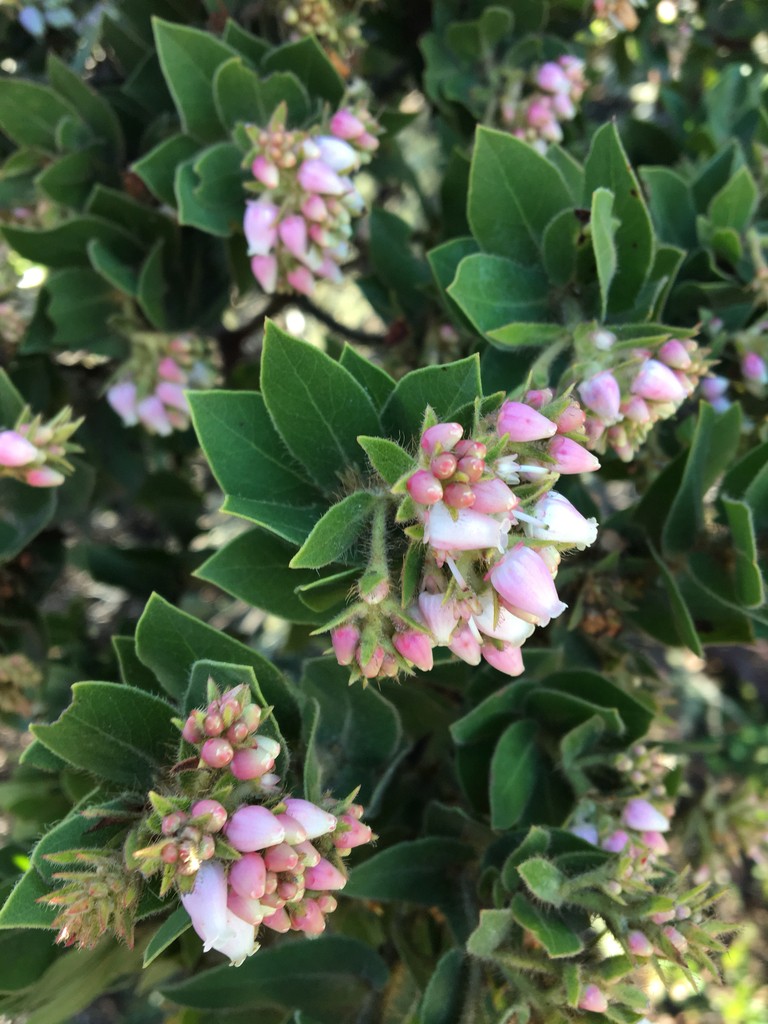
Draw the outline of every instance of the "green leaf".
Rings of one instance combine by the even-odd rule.
[[[17,145],[46,150],[52,152],[56,150],[56,131],[60,121],[67,117],[76,117],[76,110],[50,87],[13,77],[5,77],[0,80],[0,129]]]
[[[95,174],[95,155],[96,147],[92,146],[83,150],[65,155],[48,165],[35,179],[35,183],[42,192],[56,203],[69,206],[79,210],[85,203],[92,187]]]
[[[409,439],[419,436],[427,404],[431,406],[440,421],[451,421],[477,398],[482,397],[479,357],[473,356],[444,365],[426,367],[410,372],[400,379],[382,412],[382,420],[387,431],[391,436]]]
[[[350,879],[344,891],[346,896],[364,900],[405,901],[425,906],[436,906],[445,912],[454,927],[462,921],[460,873],[474,855],[471,847],[458,841],[444,837],[430,837],[400,843],[377,853],[352,870]]]
[[[558,286],[566,285],[576,275],[577,259],[588,243],[583,223],[576,215],[576,210],[568,209],[558,214],[546,227],[542,242],[542,258],[544,267],[552,283]]]
[[[295,587],[317,580],[316,572],[290,570],[288,565],[295,554],[295,547],[260,529],[253,529],[237,536],[216,552],[195,572],[195,576],[218,586],[233,596],[265,611],[296,623],[317,624],[323,620],[313,612],[296,596]]]
[[[507,133],[480,127],[477,134],[470,175],[468,214],[473,234],[485,251],[509,258],[527,266],[538,262],[544,229],[556,214],[573,204],[564,180],[557,169],[530,146]]]
[[[509,939],[513,926],[512,918],[509,909],[481,909],[479,923],[469,938],[466,945],[467,951],[473,956],[483,959],[489,958]]]
[[[584,947],[580,937],[564,924],[560,918],[550,913],[546,913],[537,908],[522,894],[518,893],[514,896],[511,906],[511,913],[517,923],[535,936],[545,949],[550,957],[557,958],[576,955],[582,951]]]
[[[495,830],[504,830],[512,827],[519,821],[531,797],[540,765],[536,740],[536,722],[529,720],[522,720],[509,726],[501,737],[494,751],[490,772],[490,790],[491,824]]]
[[[365,491],[356,491],[331,507],[316,523],[306,541],[290,561],[291,569],[318,569],[336,561],[345,561],[345,556],[358,539],[380,500],[376,495]]]
[[[257,67],[263,58],[271,49],[270,44],[263,39],[257,37],[248,32],[232,19],[228,17],[222,35],[222,40],[245,57],[252,65]]]
[[[146,968],[174,942],[192,926],[190,918],[183,906],[179,906],[163,923],[154,934],[145,948],[142,966]]]
[[[301,123],[308,115],[310,106],[306,92],[296,77],[288,73],[276,73],[263,80],[255,72],[245,65],[241,57],[233,57],[218,68],[213,80],[214,98],[220,121],[230,131],[239,123],[267,125],[278,104],[285,101],[288,112],[288,122]]]
[[[519,873],[532,895],[546,903],[556,906],[560,906],[563,900],[561,890],[566,878],[553,863],[541,857],[533,857],[521,863],[517,869]]]
[[[164,140],[131,165],[131,169],[138,175],[150,191],[162,202],[170,206],[176,206],[176,197],[174,186],[177,166],[195,157],[199,151],[199,144],[189,136],[179,133]]]
[[[547,346],[552,345],[567,337],[567,329],[563,325],[548,323],[531,323],[517,322],[487,332],[487,336],[493,345],[500,349],[514,348],[521,346]]]
[[[649,539],[648,544],[652,556],[660,571],[669,600],[673,622],[680,641],[699,657],[705,657],[697,631],[689,610],[681,594],[674,576]]]
[[[501,257],[480,253],[465,257],[459,265],[455,279],[448,289],[448,293],[479,332],[485,334],[516,321],[532,321],[545,320],[549,313],[549,294],[547,278],[537,265],[526,266]]]
[[[95,239],[88,243],[87,252],[93,268],[105,281],[131,297],[136,297],[139,281],[138,274],[134,267],[118,258],[106,245]]]
[[[697,245],[696,220],[696,212],[690,187],[679,174],[667,167],[645,167],[640,170],[640,176],[648,191],[650,208],[657,234],[664,241],[689,250]]]
[[[440,298],[446,310],[452,318],[470,328],[472,324],[448,293],[448,289],[454,280],[460,263],[465,256],[476,254],[479,250],[477,242],[471,237],[454,238],[429,251],[427,257],[434,278],[440,290]]]
[[[361,785],[361,802],[367,807],[378,802],[397,765],[403,744],[403,733],[399,715],[394,705],[373,687],[349,686],[349,672],[329,657],[308,660],[301,682],[301,695],[316,703],[319,714],[309,737],[307,747],[313,760],[313,783],[317,797],[332,787],[335,792],[345,793]]]
[[[163,256],[166,244],[159,238],[141,266],[138,277],[136,298],[141,311],[151,324],[158,330],[162,330],[168,326],[165,304],[165,298],[168,292],[169,286],[165,273]]]
[[[52,490],[32,488],[18,481],[6,478],[0,480],[0,563],[11,560],[52,520],[56,507],[56,496]]]
[[[564,149],[555,144],[551,144],[547,150],[546,157],[559,171],[569,191],[573,206],[577,207],[581,205],[584,192],[584,170],[574,157]]]
[[[245,173],[242,167],[242,154],[234,144],[222,142],[206,149],[198,156],[179,165],[176,170],[174,189],[180,224],[198,228],[206,233],[221,237],[228,237],[241,229],[245,207],[245,197],[243,189]]]
[[[617,711],[630,739],[636,740],[645,735],[651,723],[653,712],[637,699],[598,673],[585,670],[561,671],[545,676],[542,682],[546,688],[584,700],[601,709],[613,710]],[[607,725],[610,721],[610,716],[604,717]],[[535,689],[531,691],[532,697],[536,693]]]
[[[639,184],[630,166],[615,125],[608,122],[595,133],[585,165],[585,201],[589,201],[591,194],[600,187],[610,188],[615,198],[613,212],[620,223],[614,238],[618,267],[610,289],[608,305],[609,313],[616,314],[631,308],[637,295],[646,279],[653,261],[655,245],[651,221],[641,193]]]
[[[45,881],[35,869],[31,868],[22,875],[0,910],[0,929],[26,928],[33,929],[51,929],[56,910],[37,901],[50,892],[50,884]]]
[[[184,696],[193,664],[197,661],[209,659],[241,665],[249,665],[254,669],[259,685],[268,703],[273,706],[282,730],[290,737],[296,736],[299,726],[298,715],[295,700],[282,674],[265,658],[252,649],[177,609],[157,595],[153,595],[148,602],[136,628],[136,651],[141,661],[152,670],[165,690],[178,700]]]
[[[462,1016],[462,1011],[466,1001],[471,998],[469,985],[468,970],[463,951],[458,948],[453,948],[443,955],[438,962],[425,990],[419,1009],[418,1020],[419,1024],[458,1024]]]
[[[266,330],[261,366],[263,397],[274,425],[291,453],[325,492],[336,492],[339,478],[352,467],[364,465],[364,457],[356,439],[359,434],[377,434],[379,430],[378,416],[366,392],[349,372],[315,347],[288,335],[269,321]]]
[[[377,410],[379,412],[395,388],[395,381],[386,371],[361,355],[349,344],[345,342],[339,362],[341,366],[348,370],[352,375],[365,390]]]
[[[47,300],[47,315],[53,326],[52,343],[57,348],[86,348],[92,351],[102,351],[111,336],[108,320],[119,311],[119,301],[112,285],[90,269],[72,267],[57,271],[49,276],[45,286]]]
[[[118,664],[121,682],[127,686],[137,688],[160,695],[163,691],[154,675],[137,657],[135,639],[127,636],[112,636],[112,645]]]
[[[21,255],[30,260],[51,267],[88,266],[87,243],[95,238],[112,249],[118,255],[130,261],[139,257],[141,251],[138,242],[125,230],[102,218],[85,215],[74,217],[50,229],[28,229],[5,225],[2,230],[8,243]]]
[[[723,414],[717,414],[710,404],[702,402],[699,409],[699,415],[693,440],[686,462],[681,482],[667,515],[662,534],[662,548],[664,555],[689,551],[696,535],[703,525],[703,499],[706,492],[732,461],[737,449],[741,431],[741,416],[739,404],[735,404]]]
[[[216,111],[213,94],[213,78],[218,67],[237,53],[233,49],[209,33],[154,17],[153,22],[157,51],[164,75],[180,116],[183,130],[201,142],[208,143],[221,139],[224,133]]]
[[[225,511],[249,520],[290,542],[300,544],[305,540],[325,505],[305,470],[287,451],[269,416],[262,395],[255,392],[192,392],[189,396],[193,422],[202,447],[218,483],[228,497],[224,506]]]
[[[13,425],[26,404],[24,399],[13,383],[5,370],[0,367],[0,429],[6,429]]]
[[[373,467],[388,485],[392,486],[404,475],[415,468],[414,458],[394,441],[378,437],[371,437],[359,436],[358,442],[366,453]]]
[[[590,224],[591,236],[600,287],[601,303],[600,319],[604,321],[606,317],[609,290],[617,269],[617,255],[614,243],[614,232],[616,224],[612,216],[614,201],[614,194],[606,188],[599,188],[593,191]]]
[[[373,206],[369,220],[370,226],[369,259],[374,272],[386,291],[392,310],[392,316],[403,315],[410,320],[417,320],[423,317],[424,307],[424,292],[431,277],[426,263],[414,254],[411,239],[412,229],[404,220],[379,206]]]
[[[724,496],[722,501],[730,526],[736,552],[735,574],[737,595],[740,603],[749,608],[757,608],[763,605],[765,598],[764,585],[758,561],[758,553],[751,510],[747,502],[734,500]]]
[[[118,684],[99,682],[75,683],[72,688],[73,701],[56,722],[32,726],[32,732],[47,748],[73,765],[98,777],[145,790],[152,782],[159,769],[171,761],[179,733],[170,721],[174,710],[164,700],[144,691]]]
[[[747,166],[742,166],[734,174],[727,183],[713,198],[708,207],[708,217],[712,224],[721,228],[729,228],[740,234],[746,231],[751,222],[757,207],[758,199],[758,189]]]
[[[124,156],[124,139],[120,122],[112,106],[53,53],[49,52],[46,64],[46,68],[51,84],[58,94],[71,104],[96,137],[106,143],[116,163],[121,164]]]
[[[280,1007],[289,1010],[300,1010],[322,1024],[339,1024],[357,1016],[373,991],[383,989],[388,975],[385,963],[371,948],[356,939],[340,936],[320,936],[311,942],[293,941],[261,950],[234,971],[228,965],[214,968],[182,981],[164,985],[160,990],[165,998],[181,1005],[220,1012],[238,1008]]]
[[[277,71],[291,72],[303,83],[309,96],[326,100],[334,108],[338,106],[343,96],[345,88],[344,83],[315,37],[309,36],[297,42],[285,44],[273,50],[263,58],[261,67],[264,72]]]

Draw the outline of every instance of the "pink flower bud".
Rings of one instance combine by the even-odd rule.
[[[667,842],[661,832],[651,830],[649,831],[644,831],[641,836],[641,840],[646,847],[656,853],[662,855],[669,853],[669,847]]]
[[[458,464],[456,457],[450,452],[441,452],[432,459],[430,465],[430,470],[433,476],[440,480],[446,480],[451,478],[457,470]]]
[[[124,380],[113,385],[107,390],[106,395],[107,400],[113,409],[123,421],[126,426],[135,426],[138,422],[138,416],[136,410],[137,391],[136,384],[130,380]]]
[[[289,798],[284,801],[287,813],[301,824],[307,834],[307,838],[311,840],[334,831],[338,820],[331,814],[323,810],[313,803],[299,798]]]
[[[634,395],[626,401],[622,403],[620,410],[625,418],[642,425],[650,423],[652,419],[651,411],[644,399],[637,395]]]
[[[354,140],[357,147],[367,152],[373,152],[378,148],[379,144],[378,138],[367,131]]]
[[[335,911],[338,905],[337,900],[329,894],[325,893],[316,897],[315,897],[318,907],[324,915],[326,915]]]
[[[240,852],[256,852],[284,841],[284,830],[273,814],[267,808],[257,805],[245,805],[233,813],[225,827],[225,834],[231,845]]]
[[[347,625],[342,625],[331,631],[331,640],[336,658],[339,665],[345,666],[351,664],[354,659],[357,648],[360,638],[360,631],[355,626]]]
[[[307,867],[313,866],[319,862],[321,858],[320,854],[310,842],[305,840],[300,843],[293,844],[296,851],[299,855],[302,866]]]
[[[161,381],[156,387],[155,394],[164,405],[181,411],[185,413],[189,411],[189,405],[183,388],[179,385],[175,383],[165,381]]]
[[[490,577],[493,586],[514,613],[543,627],[564,611],[568,606],[559,600],[549,569],[535,551],[518,543],[491,568]]]
[[[244,742],[249,734],[249,730],[245,722],[237,721],[227,729],[225,736],[231,744],[238,746]]]
[[[599,841],[597,828],[593,825],[588,823],[581,823],[571,827],[569,831],[573,834],[583,839],[587,842],[597,846]]]
[[[675,910],[669,910],[657,912],[651,915],[651,919],[655,924],[660,925],[672,920],[675,919]]]
[[[263,918],[262,923],[265,926],[278,933],[285,933],[291,930],[291,922],[286,910],[282,908],[275,911],[269,916]]]
[[[450,423],[439,423],[425,430],[421,438],[421,447],[429,454],[433,454],[439,451],[451,451],[463,436],[463,429],[460,424],[452,422]]]
[[[187,719],[182,730],[182,737],[189,743],[194,745],[200,743],[204,738],[204,734],[197,721],[196,717],[193,712]]]
[[[451,600],[446,601],[444,594],[430,594],[426,592],[420,592],[418,599],[419,612],[425,624],[434,637],[437,644],[447,644],[459,620],[459,615],[455,601]]]
[[[340,816],[339,822],[347,826],[346,831],[335,833],[333,837],[334,846],[338,850],[348,850],[372,841],[373,835],[371,828],[348,813]]]
[[[497,422],[497,431],[500,436],[508,435],[510,442],[524,442],[538,440],[551,437],[555,434],[557,428],[555,423],[529,406],[520,402],[507,401],[502,405]]]
[[[203,826],[207,832],[217,832],[222,829],[227,820],[227,813],[222,804],[215,800],[211,799],[204,799],[198,801],[191,806],[191,817],[207,816],[208,820]]]
[[[609,852],[619,853],[623,851],[629,842],[629,836],[624,830],[614,830],[602,843],[602,848]]]
[[[255,899],[249,899],[230,889],[228,894],[227,903],[228,910],[237,917],[246,922],[253,927],[257,927],[262,922],[265,912],[265,908]]]
[[[208,765],[213,768],[223,768],[229,765],[233,758],[234,752],[230,743],[226,740],[216,736],[205,741],[201,749],[201,759]]]
[[[273,255],[254,255],[251,260],[251,269],[253,274],[263,291],[267,294],[273,294],[276,290],[278,274],[278,266],[276,257]]]
[[[677,339],[671,339],[660,347],[658,354],[660,360],[665,364],[673,369],[684,370],[690,367],[691,363],[691,357],[686,347],[683,342]]]
[[[594,455],[576,442],[566,437],[556,436],[550,442],[548,446],[548,453],[555,461],[553,469],[562,474],[573,474],[587,472],[594,472],[600,468],[600,463]]]
[[[285,835],[285,842],[290,844],[295,847],[307,841],[307,832],[297,819],[286,813],[282,813],[274,815],[283,828]]]
[[[347,190],[341,179],[332,168],[321,159],[310,159],[304,161],[300,166],[297,176],[298,183],[305,192],[336,196],[343,195]]]
[[[762,385],[768,383],[768,368],[764,359],[757,352],[750,352],[745,354],[741,362],[741,368],[742,374],[745,380]]]
[[[589,984],[584,989],[578,1004],[578,1008],[597,1013],[602,1013],[606,1010],[608,1005],[607,998],[599,988],[593,984]]]
[[[216,943],[227,932],[227,885],[223,866],[217,860],[202,863],[196,875],[194,886],[191,892],[181,894],[180,899],[191,919],[194,930],[203,941],[204,952],[217,947]]]
[[[19,433],[13,430],[0,431],[0,466],[11,468],[27,465],[38,457],[38,449]]]
[[[403,633],[396,633],[393,638],[393,645],[403,658],[421,670],[427,672],[431,670],[433,666],[432,644],[428,636],[415,630],[409,630]]]
[[[485,460],[468,456],[464,456],[459,461],[457,467],[458,471],[466,476],[470,484],[479,482],[485,470]]]
[[[562,68],[555,62],[549,61],[542,65],[536,73],[535,79],[538,86],[548,92],[555,93],[568,93],[570,90],[570,81]]]
[[[539,95],[532,98],[529,102],[525,112],[525,116],[527,124],[532,127],[542,129],[550,129],[554,119],[550,96]]]
[[[618,383],[612,373],[606,370],[581,383],[578,388],[581,399],[586,406],[600,417],[604,424],[609,425],[616,422],[619,418],[619,409],[621,401],[621,395]]]
[[[278,232],[281,240],[289,252],[298,259],[303,259],[307,250],[307,225],[305,219],[298,214],[285,217],[278,225]]]
[[[320,935],[325,929],[325,920],[316,902],[311,899],[305,899],[299,907],[291,913],[291,925],[294,930],[301,931],[308,935]]]
[[[577,402],[572,401],[560,415],[556,422],[557,432],[561,434],[579,432],[583,429],[586,418],[585,412]]]
[[[47,466],[27,470],[24,476],[25,482],[30,486],[43,488],[59,486],[64,482],[65,478],[63,474]]]
[[[364,133],[366,129],[363,123],[347,109],[341,109],[334,114],[330,121],[330,131],[340,139],[349,140],[354,140]]]
[[[509,527],[485,514],[467,508],[458,510],[453,518],[444,502],[438,502],[425,513],[425,528],[424,541],[439,551],[456,551],[483,550],[487,548],[503,549],[502,537]]]
[[[680,953],[684,953],[688,947],[687,939],[675,928],[672,926],[668,925],[663,928],[663,933],[676,950]]]
[[[445,505],[458,510],[471,508],[475,502],[475,496],[473,491],[469,485],[464,483],[454,482],[446,485],[443,492]]]
[[[482,657],[496,670],[513,677],[519,676],[524,671],[524,667],[520,648],[509,644],[504,644],[500,650],[491,644],[486,643],[482,647]]]
[[[286,274],[287,281],[295,291],[310,297],[314,291],[315,285],[315,280],[311,272],[305,266],[300,266],[292,269]]]
[[[412,498],[421,505],[432,505],[443,499],[443,489],[438,479],[426,470],[417,470],[408,480],[406,486]]]
[[[317,136],[313,140],[320,150],[320,159],[333,171],[344,174],[356,170],[359,166],[359,155],[347,142],[332,136]]]
[[[627,946],[633,955],[641,957],[650,957],[653,953],[653,945],[645,934],[638,930],[631,930],[627,937]]]
[[[306,220],[320,223],[324,221],[328,218],[328,210],[325,202],[320,195],[311,194],[306,197],[303,202],[301,208],[302,214]]]
[[[469,439],[464,439],[458,441],[452,450],[457,458],[468,458],[484,460],[487,454],[487,449],[485,444]]]
[[[594,543],[597,537],[597,523],[595,518],[585,519],[565,497],[552,489],[535,504],[536,524],[525,523],[525,533],[535,539],[546,540],[582,550]]]
[[[158,376],[164,380],[179,384],[184,384],[186,380],[186,373],[172,357],[167,356],[160,360],[157,369]]]
[[[625,824],[634,830],[643,832],[648,831],[664,832],[669,830],[670,826],[669,820],[649,802],[641,798],[632,798],[624,807],[622,818]]]
[[[275,204],[264,200],[247,201],[243,225],[248,247],[248,256],[266,256],[274,244],[277,235],[276,226],[279,210]]]
[[[336,891],[344,888],[348,879],[330,862],[323,857],[317,865],[306,869],[304,875],[305,886],[309,890],[329,890]]]
[[[279,873],[289,871],[293,871],[297,866],[299,862],[299,856],[292,846],[284,842],[266,849],[263,855],[265,865],[268,871]]]
[[[139,420],[148,430],[162,436],[169,436],[172,432],[172,428],[162,401],[156,395],[150,395],[138,403],[136,409]]]
[[[266,866],[263,858],[258,852],[244,853],[240,859],[231,865],[228,878],[229,884],[236,893],[245,899],[258,900],[264,895],[266,878]]]
[[[474,666],[479,664],[481,660],[481,646],[472,630],[467,625],[463,625],[459,628],[455,629],[450,638],[448,645],[453,654],[454,654],[466,663]]]
[[[646,400],[680,402],[686,397],[686,392],[669,367],[654,359],[647,359],[642,365],[630,387],[631,393],[639,395]]]
[[[495,514],[511,511],[519,504],[519,500],[503,480],[496,478],[491,480],[479,481],[471,486],[475,497],[473,508],[475,512],[487,514]]]
[[[377,646],[370,657],[366,662],[362,662],[362,652],[358,649],[357,660],[362,675],[366,678],[372,679],[379,675],[384,659],[385,654],[384,650],[381,646]]]
[[[280,180],[279,169],[262,155],[258,155],[254,160],[251,169],[255,178],[268,189],[274,189],[278,187]]]
[[[574,118],[576,113],[576,108],[570,96],[563,94],[558,94],[553,96],[551,102],[554,113],[560,118],[564,120],[570,120]]]
[[[212,710],[207,713],[203,720],[203,728],[206,735],[211,737],[220,735],[224,729],[224,722],[220,713],[216,710]]]
[[[235,777],[240,780],[247,780],[259,778],[271,770],[274,766],[275,762],[274,758],[258,747],[236,751],[231,761],[230,770]]]

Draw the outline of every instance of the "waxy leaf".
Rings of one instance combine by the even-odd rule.
[[[351,345],[345,343],[339,362],[341,366],[348,370],[364,389],[379,412],[396,386],[394,380],[386,371],[358,353]]]
[[[427,405],[431,406],[440,421],[451,421],[477,398],[482,396],[479,360],[476,355],[444,365],[425,367],[411,372],[399,380],[382,412],[382,419],[390,436],[405,439],[416,438],[420,430]]]
[[[496,256],[480,253],[465,257],[459,265],[455,279],[448,289],[449,294],[480,334],[487,334],[513,321],[545,321],[549,314],[549,286],[546,277],[537,264],[526,265]]]
[[[536,743],[536,723],[530,720],[522,720],[509,726],[502,736],[495,749],[491,763],[490,778],[491,826],[498,831],[513,827],[519,821],[531,797],[540,767],[540,760]]]

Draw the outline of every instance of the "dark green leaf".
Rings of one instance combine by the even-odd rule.
[[[145,948],[143,958],[143,966],[147,967],[177,939],[191,927],[191,921],[185,909],[180,906],[167,918],[154,934]]]
[[[364,389],[379,412],[395,388],[395,382],[386,371],[368,359],[359,354],[351,345],[345,343],[339,362],[344,368],[348,370]]]
[[[76,152],[67,154],[47,166],[35,179],[35,183],[42,192],[56,203],[69,206],[79,210],[85,203],[92,187],[95,174],[95,146]]]
[[[108,246],[96,239],[95,239],[88,243],[87,250],[92,267],[105,281],[132,297],[136,296],[138,288],[138,274],[134,267],[115,256]]]
[[[262,61],[263,72],[278,71],[292,72],[303,83],[309,96],[320,97],[328,102],[335,108],[340,102],[344,92],[344,84],[328,57],[314,36],[309,36],[297,42],[289,43],[271,51]]]
[[[195,157],[199,151],[199,144],[189,136],[184,134],[175,134],[160,143],[138,160],[132,164],[132,169],[141,179],[155,196],[167,205],[175,206],[176,200],[174,185],[177,166]]]
[[[533,934],[552,958],[557,958],[576,955],[582,951],[584,947],[580,937],[567,927],[559,917],[551,913],[545,913],[533,905],[526,897],[519,893],[513,899],[511,906],[512,915],[519,925]]]
[[[466,999],[470,998],[468,972],[463,951],[458,948],[453,948],[443,955],[436,967],[425,990],[420,1007],[418,1019],[419,1024],[459,1024]]]
[[[50,885],[32,867],[22,875],[0,910],[0,929],[16,928],[43,929],[51,929],[53,920],[56,915],[56,910],[37,901],[50,892]]]
[[[75,109],[51,88],[18,78],[6,76],[0,80],[0,128],[16,145],[56,151],[56,128],[63,118],[76,116]]]
[[[108,148],[118,164],[122,162],[124,151],[123,133],[119,120],[111,104],[91,88],[73,71],[53,53],[49,51],[46,67],[50,82],[56,92],[72,105],[97,138],[107,143]]]
[[[490,786],[491,823],[494,830],[504,830],[512,827],[519,821],[530,799],[540,766],[536,741],[536,723],[530,720],[522,720],[509,726],[501,737],[495,749],[491,763]]]
[[[0,480],[0,563],[12,559],[31,541],[33,537],[46,527],[53,517],[56,507],[56,495],[52,490],[32,488],[18,481],[6,478]]]
[[[736,551],[735,571],[737,595],[740,603],[749,608],[759,608],[764,602],[765,598],[764,585],[758,562],[758,553],[754,530],[752,513],[748,503],[723,497],[722,502],[730,525]]]
[[[659,236],[663,241],[689,249],[697,245],[696,224],[696,212],[690,187],[675,171],[666,167],[647,167],[641,169],[640,174],[649,194],[650,208],[656,230]]]
[[[231,130],[239,123],[266,125],[279,104],[285,101],[288,112],[288,122],[299,123],[305,119],[309,111],[309,100],[303,87],[292,73],[276,73],[263,80],[255,72],[245,65],[241,57],[233,57],[218,68],[213,81],[214,97],[219,118],[224,126]]]
[[[309,536],[300,549],[292,558],[290,564],[292,569],[318,569],[337,561],[344,562],[346,555],[358,539],[380,500],[376,495],[365,491],[356,491],[331,507],[314,526]]]
[[[138,258],[141,251],[137,241],[127,232],[106,219],[90,216],[77,216],[52,228],[42,230],[21,228],[7,225],[2,229],[7,241],[19,254],[32,261],[51,267],[88,266],[87,243],[93,239],[97,239],[114,250],[116,254],[129,260]]]
[[[549,313],[548,281],[538,265],[524,265],[500,257],[480,253],[465,257],[459,265],[455,279],[447,292],[480,333],[488,333],[516,321],[533,321],[546,320]]]
[[[477,398],[482,397],[479,358],[475,355],[446,365],[425,367],[411,372],[401,378],[382,412],[383,425],[391,436],[408,440],[417,436],[421,428],[426,407],[430,404],[440,421],[450,421],[463,409]]]
[[[708,217],[712,224],[721,228],[729,228],[740,234],[746,230],[754,215],[758,200],[758,189],[747,166],[741,166],[728,182],[714,197],[708,207]]]
[[[358,442],[366,453],[373,467],[388,485],[392,486],[406,473],[414,469],[415,465],[414,458],[393,441],[378,437],[371,437],[359,436]]]
[[[703,657],[704,653],[689,610],[681,594],[674,576],[660,555],[649,541],[649,548],[653,558],[659,568],[669,601],[674,625],[680,641],[699,657]]]
[[[567,337],[567,328],[559,324],[545,323],[532,323],[516,322],[487,332],[488,339],[497,347],[502,349],[515,348],[519,346],[549,346]]]
[[[180,164],[176,170],[174,191],[179,212],[179,222],[220,237],[228,237],[241,228],[245,207],[245,195],[242,187],[245,175],[242,165],[242,154],[234,144],[221,142],[206,149],[197,157]]]

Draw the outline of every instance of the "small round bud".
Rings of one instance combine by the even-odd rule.
[[[206,735],[212,737],[219,736],[224,728],[224,723],[221,715],[217,712],[209,712],[205,717],[203,727]]]
[[[469,456],[465,456],[460,459],[458,465],[458,470],[467,476],[469,483],[475,483],[479,481],[485,469],[485,463],[483,459],[476,458]]]
[[[203,826],[207,832],[219,832],[226,822],[228,816],[226,810],[220,802],[210,799],[203,799],[192,805],[191,814],[193,818],[207,816],[207,821]]]
[[[203,741],[205,735],[198,723],[194,713],[189,715],[182,730],[182,736],[184,740],[191,744],[195,745]]]
[[[234,745],[238,745],[245,741],[249,734],[248,726],[241,719],[232,724],[227,730],[225,735],[228,741]]]
[[[468,484],[457,483],[453,483],[446,486],[444,493],[444,498],[445,504],[456,509],[464,509],[469,508],[475,503],[475,496]]]
[[[446,480],[453,476],[456,471],[457,465],[457,460],[453,454],[449,452],[443,452],[431,459],[430,469],[434,477],[440,480]]]
[[[226,740],[219,737],[206,740],[201,749],[201,759],[208,765],[213,768],[224,768],[232,762],[234,754],[231,744]]]
[[[168,842],[163,847],[160,855],[162,861],[166,864],[173,864],[177,862],[179,858],[179,852],[176,845],[172,842]]]

